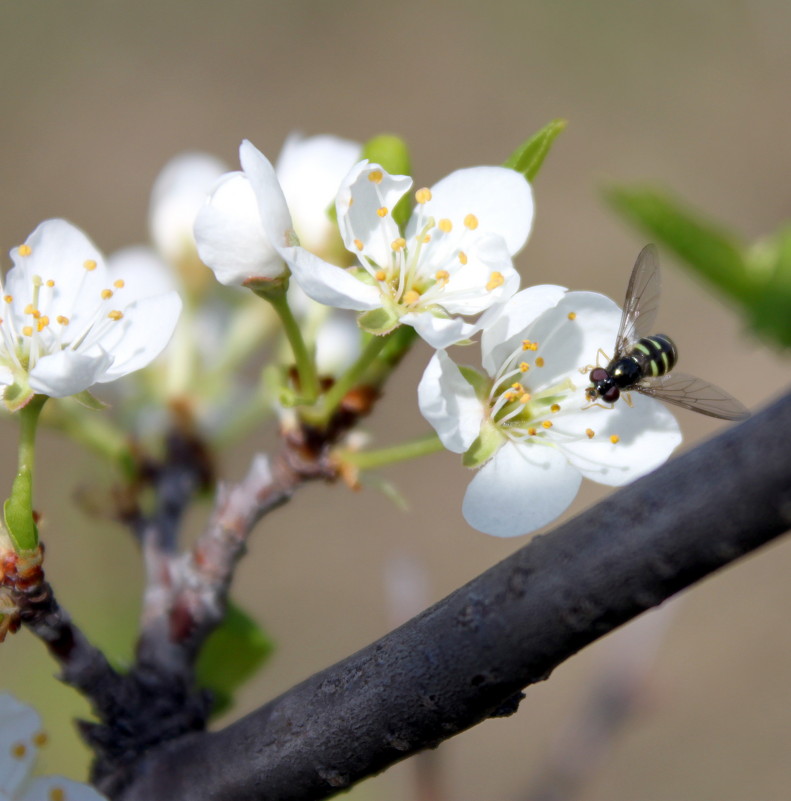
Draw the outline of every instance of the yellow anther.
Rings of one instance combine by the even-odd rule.
[[[419,189],[415,193],[415,199],[418,204],[424,204],[428,202],[432,199],[432,194],[430,189],[424,187]]]
[[[32,315],[34,319],[38,319],[42,316],[40,310],[37,309],[32,312]]]
[[[559,404],[555,403],[556,404],[552,404],[550,408],[551,412],[555,413],[559,412],[561,408]]]
[[[425,244],[429,243],[431,240],[431,235],[429,234],[425,234],[421,239],[421,241]]]
[[[376,281],[385,281],[387,277],[386,271],[382,269],[378,269],[374,275]]]
[[[37,323],[37,330],[40,332],[49,325],[49,318],[46,316],[41,316]]]
[[[538,430],[534,427],[530,427],[529,429],[528,427],[528,435],[532,436],[536,436]]]
[[[404,293],[402,300],[405,304],[410,305],[417,303],[420,299],[420,293],[413,289],[411,289]]]
[[[529,392],[524,392],[520,397],[519,399],[520,403],[524,404],[528,403],[531,399],[532,396],[531,396]]]
[[[83,264],[84,268],[89,272],[95,270],[97,267],[97,262],[91,259],[87,259]]]
[[[516,390],[520,390],[522,389],[522,385],[518,382],[514,382],[511,386],[511,388]]]
[[[438,270],[435,274],[435,278],[438,283],[447,283],[450,277],[450,273],[446,270]]]
[[[356,248],[360,251],[362,251],[364,246],[361,240],[358,239],[354,239],[353,241]]]
[[[509,390],[503,394],[506,400],[510,402],[514,400],[518,397],[516,393],[511,390]]]
[[[107,317],[112,320],[117,321],[122,319],[124,315],[121,311],[117,310],[113,310],[108,313]]]
[[[31,255],[32,251],[31,247],[27,244],[23,244],[18,247],[18,254],[21,256],[26,257]]]
[[[450,233],[453,227],[451,220],[447,219],[448,218],[444,218],[439,220],[438,225],[439,229],[446,233]]]
[[[486,284],[486,288],[488,291],[492,291],[500,286],[504,285],[504,278],[501,272],[495,271],[491,273],[488,283]]]
[[[44,746],[48,743],[48,736],[46,732],[42,731],[34,735],[33,740],[34,744],[40,748]]]
[[[525,350],[536,351],[538,348],[538,343],[533,342],[529,340],[523,340],[522,345],[522,349]]]
[[[383,172],[380,170],[372,170],[368,175],[368,180],[373,183],[378,185],[383,179]]]
[[[33,328],[30,326],[24,326],[22,329],[22,334],[27,337],[31,337],[33,333]]]
[[[22,742],[19,742],[12,745],[10,753],[12,757],[16,759],[22,759],[26,756],[27,752],[27,748],[26,744]]]
[[[101,299],[106,300],[110,299],[113,295],[113,294],[112,290],[108,289],[103,289],[100,294],[101,294]]]
[[[34,314],[36,310],[32,303],[28,303],[25,307],[23,311],[24,314]]]
[[[550,429],[553,425],[552,421],[548,420],[544,420],[541,425],[546,429]]]
[[[386,217],[388,213],[388,209],[385,207],[380,207],[377,211],[377,215],[381,218],[382,218]]]
[[[48,279],[46,282],[46,286],[49,288],[53,288],[55,285],[55,283],[53,279]]]
[[[585,432],[588,438],[591,439],[595,436],[595,433],[593,429],[587,428]]]
[[[519,368],[522,373],[526,372],[530,369],[530,365],[526,362],[522,362],[519,364]]]
[[[63,315],[58,315],[56,319],[59,324],[64,325],[64,326],[69,324],[69,318]]]
[[[620,441],[620,437],[618,435],[614,434],[609,437],[612,444],[616,444]]]
[[[479,224],[478,219],[474,214],[470,213],[465,216],[464,221],[464,225],[470,230],[475,230]]]
[[[48,793],[49,797],[48,801],[66,801],[66,797],[64,789],[56,786],[51,788]]]
[[[406,240],[400,236],[391,243],[391,247],[394,251],[398,251],[403,250],[406,246]]]
[[[123,288],[125,285],[125,281],[122,279],[118,279],[114,281],[113,286],[118,289]]]
[[[543,367],[545,363],[543,358],[538,356],[535,360],[535,365],[538,367]]]
[[[4,301],[9,304],[13,302],[13,296],[9,294],[5,294],[3,298]]]
[[[576,319],[576,312],[572,312],[569,312],[567,316],[569,320],[573,320]]]
[[[459,261],[462,265],[466,265],[468,263],[468,259],[467,254],[463,251],[459,251],[458,256]]]

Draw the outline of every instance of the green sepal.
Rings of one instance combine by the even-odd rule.
[[[356,320],[361,329],[375,335],[384,335],[389,333],[398,327],[400,318],[393,308],[379,307],[361,313]]]
[[[270,302],[285,298],[289,285],[290,272],[284,264],[284,272],[277,276],[271,279],[259,278],[252,278],[243,282],[243,287],[250,289],[254,294]]]
[[[786,348],[791,347],[791,228],[785,228],[769,243],[765,243],[751,253],[749,259],[752,274],[760,285],[757,296],[749,309],[750,321],[754,329],[762,336]]]
[[[626,188],[617,186],[605,189],[605,198],[614,209],[657,242],[674,252],[689,268],[739,305],[751,306],[756,294],[756,286],[744,257],[742,244],[729,232],[705,219],[662,192],[649,188]]]
[[[232,707],[234,694],[239,687],[257,672],[274,651],[274,642],[249,615],[231,601],[228,605],[225,617],[221,625],[210,635],[201,651],[196,664],[196,676],[199,684],[213,692],[212,716],[216,716]]]
[[[380,492],[397,507],[400,511],[404,512],[409,510],[409,502],[393,481],[391,481],[376,473],[367,471],[360,474],[359,481],[361,485],[370,487]]]
[[[516,149],[505,162],[504,166],[519,172],[530,182],[534,180],[540,169],[556,138],[567,127],[567,121],[562,119],[555,119],[532,136]]]
[[[17,552],[34,550],[38,545],[38,531],[33,516],[30,500],[32,496],[32,471],[26,467],[21,467],[13,483],[10,497],[4,503],[3,510],[5,526]]]
[[[504,435],[493,425],[487,423],[482,426],[479,435],[463,456],[462,462],[465,467],[474,468],[479,467],[491,458],[494,454],[504,442]]]
[[[87,389],[70,397],[78,403],[78,404],[92,411],[102,411],[108,409],[109,405],[99,399]]]
[[[487,399],[491,390],[491,379],[474,368],[467,366],[460,366],[459,369],[462,375],[469,384],[473,387],[476,397],[483,400]]]
[[[24,407],[32,400],[35,395],[34,391],[28,386],[16,382],[6,386],[3,393],[3,400],[4,404],[9,411],[13,413],[18,411]]]
[[[374,137],[366,142],[363,146],[361,158],[380,165],[391,175],[411,175],[411,160],[408,147],[405,141],[396,135],[388,134],[383,134]],[[412,205],[412,197],[411,193],[406,193],[396,205],[391,213],[392,217],[399,226],[403,226],[410,217]]]

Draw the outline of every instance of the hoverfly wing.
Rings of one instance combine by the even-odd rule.
[[[638,391],[671,404],[677,405],[708,416],[734,421],[743,420],[749,416],[750,412],[742,403],[720,388],[694,376],[675,372],[664,376],[647,378],[635,386]]]
[[[649,244],[642,249],[635,262],[625,296],[622,315],[615,345],[615,354],[620,355],[624,353],[630,343],[650,335],[658,309],[661,284],[657,246]]]

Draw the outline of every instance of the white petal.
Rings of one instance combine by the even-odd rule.
[[[23,795],[19,797],[18,801],[51,801],[56,798],[66,801],[107,801],[106,797],[90,786],[61,776],[54,775],[35,779]]]
[[[74,329],[79,329],[85,320],[91,318],[100,301],[102,290],[109,287],[110,281],[101,253],[86,235],[72,224],[60,219],[53,219],[41,223],[25,242],[32,252],[27,256],[21,255],[18,247],[10,251],[15,267],[10,270],[6,279],[6,292],[14,297],[13,309],[20,314],[25,306],[33,301],[32,288],[32,276],[38,276],[44,281],[54,281],[54,288],[42,292],[42,297],[49,296],[45,304],[40,302],[38,307],[54,321],[59,314],[69,318]],[[17,329],[29,322],[15,314]]]
[[[283,261],[267,237],[261,219],[255,194],[247,177],[240,172],[227,174],[218,184],[209,199],[199,212],[195,222],[194,233],[200,258],[215,274],[219,282],[226,285],[242,285],[245,281],[256,278],[272,279],[282,274],[284,268]]]
[[[432,216],[437,220],[444,218],[451,220],[455,231],[464,231],[464,218],[471,213],[478,219],[477,231],[498,234],[504,238],[511,256],[519,251],[526,241],[532,227],[533,211],[532,189],[521,174],[503,167],[481,166],[454,171],[431,188],[432,199],[421,208],[423,217]],[[409,224],[407,231],[410,236],[415,233],[418,224],[416,214]]]
[[[483,408],[471,385],[462,375],[458,367],[442,349],[435,353],[425,370],[418,387],[418,400],[421,413],[435,429],[444,446],[452,452],[463,453],[470,447],[480,432],[480,427],[483,421]]]
[[[144,298],[129,305],[124,310],[122,319],[112,324],[107,334],[101,338],[101,346],[112,354],[113,360],[101,376],[96,379],[99,384],[112,381],[146,366],[163,351],[173,335],[182,306],[181,299],[177,293],[171,292],[153,297]]]
[[[392,210],[413,183],[408,176],[391,175],[378,164],[363,161],[353,167],[340,186],[336,202],[336,207],[339,229],[346,248],[359,257],[365,257],[380,266],[389,266],[393,253],[391,244],[402,235],[392,216]],[[383,217],[378,213],[381,208],[386,210]],[[377,180],[370,180],[376,174]]]
[[[484,328],[481,339],[482,363],[489,374],[494,375],[502,362],[514,349],[524,337],[525,329],[547,310],[556,306],[567,291],[564,287],[553,285],[537,285],[520,291],[506,302],[496,320]]]
[[[195,219],[217,180],[229,170],[222,161],[208,154],[188,151],[179,155],[168,162],[159,174],[153,186],[150,203],[149,222],[151,237],[159,253],[171,264],[177,264],[190,251],[195,249],[193,230]]]
[[[621,486],[655,469],[666,461],[682,439],[678,424],[673,414],[660,402],[632,391],[629,395],[633,405],[629,407],[624,399],[617,401],[612,410],[594,406],[571,414],[555,417],[556,430],[567,432],[582,432],[588,427],[596,433],[592,439],[583,437],[576,441],[564,443],[558,438],[559,445],[568,458],[586,478],[610,486]],[[614,445],[609,438],[615,434],[619,439]]]
[[[434,315],[429,311],[423,312],[409,312],[401,317],[401,323],[413,326],[419,335],[432,347],[437,349],[446,348],[463,340],[468,339],[476,334],[479,329],[477,325],[465,322],[461,317],[448,318]]]
[[[549,523],[565,511],[574,499],[581,483],[581,475],[560,452],[551,447],[536,445],[519,445],[509,441],[476,473],[465,494],[462,510],[465,518],[470,525],[485,533],[501,537],[511,537],[530,533]]]
[[[338,236],[337,227],[328,217],[328,210],[333,204],[342,180],[359,159],[362,146],[356,142],[325,135],[306,138],[292,134],[285,142],[275,167],[276,174],[286,198],[296,232],[303,247],[314,253],[323,253],[333,236]]]
[[[363,282],[343,268],[327,263],[300,247],[283,248],[282,253],[291,269],[294,278],[307,295],[317,302],[338,308],[362,311],[377,308],[382,305],[381,295],[377,288]]]
[[[112,356],[98,347],[94,347],[88,352],[77,352],[67,349],[43,357],[36,363],[29,376],[30,386],[35,392],[53,397],[66,397],[81,392],[101,380],[106,371],[112,363]]]
[[[361,353],[361,332],[352,314],[339,311],[334,311],[321,325],[316,335],[315,358],[317,369],[321,375],[338,375],[349,367]]]
[[[14,378],[13,374],[10,369],[4,366],[0,366],[0,386],[6,386],[11,384],[14,382]]]
[[[117,293],[117,297],[127,304],[141,298],[162,294],[176,289],[176,283],[171,269],[158,254],[148,247],[135,246],[122,249],[108,257],[107,266],[111,282],[120,279],[124,281],[123,291]]]
[[[257,201],[261,222],[269,240],[279,253],[282,248],[292,246],[295,241],[295,234],[286,199],[273,167],[266,157],[249,140],[244,140],[240,148],[240,159],[243,169],[249,180]]]
[[[34,709],[20,702],[8,693],[1,693],[0,698],[0,796],[6,795],[13,798],[32,768],[38,749],[34,742],[34,736],[41,731],[41,719]]]

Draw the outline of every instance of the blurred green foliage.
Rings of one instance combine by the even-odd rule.
[[[694,273],[724,296],[741,311],[749,326],[764,339],[783,348],[791,348],[791,227],[785,227],[767,239],[746,246],[736,234],[692,211],[666,193],[653,188],[612,186],[605,190],[605,197],[614,209],[658,243],[668,248]]]

